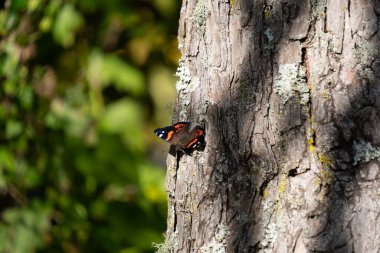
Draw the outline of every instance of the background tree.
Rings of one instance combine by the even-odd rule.
[[[152,132],[157,125],[169,120],[164,108],[174,97],[174,73],[178,60],[177,39],[178,5],[175,0],[156,1],[38,0],[9,0],[0,2],[0,253],[62,252],[121,252],[126,253],[153,252],[152,242],[160,242],[163,238],[166,214],[166,197],[164,189],[164,170],[150,162],[148,154],[160,149],[151,145],[155,137]]]
[[[182,57],[178,71],[177,102],[174,120],[198,121],[206,126],[207,145],[204,151],[196,151],[191,155],[170,154],[168,158],[167,189],[169,193],[169,211],[166,247],[178,252],[374,252],[380,251],[379,188],[380,127],[379,44],[379,2],[374,0],[351,0],[347,1],[325,0],[287,0],[193,1],[183,0],[178,36]]]

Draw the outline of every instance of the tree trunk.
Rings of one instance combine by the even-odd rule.
[[[221,1],[201,0],[195,1],[183,0],[178,37],[182,58],[178,69],[177,102],[174,121],[195,121],[205,126],[207,144],[204,151],[194,151],[191,155],[172,152],[168,157],[167,187],[169,198],[167,240],[172,252],[352,252],[358,253],[380,252],[380,98],[379,23],[380,5],[378,0],[239,0]]]

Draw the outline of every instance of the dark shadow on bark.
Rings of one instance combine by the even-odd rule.
[[[231,98],[228,93],[221,106],[215,108],[209,113],[218,115],[218,121],[209,121],[209,124],[218,126],[226,131],[221,132],[222,147],[221,151],[229,155],[224,163],[228,165],[228,170],[224,172],[223,177],[226,186],[216,190],[224,193],[227,200],[227,219],[230,236],[227,247],[227,252],[256,252],[267,249],[270,243],[264,228],[268,227],[275,209],[276,201],[268,202],[270,206],[262,206],[266,193],[267,187],[270,181],[280,176],[281,161],[284,157],[283,149],[286,145],[274,139],[274,135],[271,131],[268,101],[272,101],[273,81],[267,78],[274,76],[274,70],[277,66],[276,51],[281,38],[288,35],[283,32],[290,32],[284,28],[301,12],[302,0],[300,5],[295,1],[282,4],[277,1],[255,1],[241,0],[240,5],[241,17],[240,21],[251,35],[250,48],[247,52],[243,61],[242,71],[235,76],[230,88],[232,91],[237,86],[238,92]],[[286,107],[286,110],[294,110],[291,104]],[[308,118],[303,116],[304,121]]]
[[[282,4],[277,1],[271,4],[259,1],[239,0],[241,15],[240,23],[251,34],[250,49],[246,52],[241,73],[237,73],[230,84],[229,90],[239,90],[235,95],[227,94],[221,103],[216,105],[210,105],[207,112],[208,118],[207,129],[215,128],[219,136],[213,138],[222,141],[217,145],[219,153],[226,156],[216,156],[216,160],[209,191],[210,200],[219,194],[227,205],[224,207],[229,234],[227,245],[227,252],[258,252],[269,247],[268,241],[264,242],[265,232],[261,227],[268,227],[273,213],[276,203],[271,203],[272,206],[265,207],[261,205],[269,182],[279,176],[280,162],[284,158],[283,145],[273,139],[273,133],[270,133],[269,108],[266,101],[270,101],[273,90],[273,81],[265,81],[274,74],[274,69],[277,65],[276,58],[276,51],[280,40],[284,32],[284,25],[296,18],[302,6],[295,1]],[[293,109],[294,104],[289,104],[284,110],[296,110],[301,113],[300,105],[295,104],[298,109]],[[307,121],[307,115],[302,115],[303,120]],[[231,12],[231,23],[235,17]]]
[[[218,146],[218,151],[222,154],[227,154],[217,161],[212,177],[214,182],[212,186],[211,197],[220,194],[225,200],[226,217],[229,234],[227,246],[227,252],[257,252],[267,246],[261,241],[264,236],[261,227],[269,224],[263,224],[270,221],[270,216],[265,222],[260,218],[266,210],[261,205],[268,184],[279,172],[278,160],[281,153],[281,147],[273,145],[270,134],[259,128],[270,128],[270,126],[261,122],[257,124],[256,120],[267,120],[269,108],[264,101],[270,101],[272,90],[271,83],[265,82],[267,76],[273,76],[273,64],[275,52],[275,46],[283,34],[283,23],[288,19],[290,14],[283,15],[282,11],[287,10],[287,6],[271,6],[259,1],[239,0],[241,15],[240,23],[251,35],[250,47],[245,56],[241,73],[236,74],[230,84],[229,90],[239,90],[235,95],[227,94],[221,104],[208,106],[208,127],[217,127],[221,142]],[[235,15],[231,13],[232,23]]]

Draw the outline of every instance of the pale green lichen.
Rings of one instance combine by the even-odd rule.
[[[165,238],[165,241],[162,243],[153,243],[152,245],[155,249],[156,247],[156,253],[173,253],[174,251],[174,243],[175,239],[177,236],[177,234],[174,234],[173,237],[169,238]]]
[[[197,28],[201,33],[205,33],[206,27],[206,21],[209,15],[209,11],[205,0],[198,0],[197,4],[196,5],[192,16],[191,19],[194,23]]]
[[[271,198],[266,198],[263,203],[262,216],[263,237],[260,243],[262,249],[258,252],[267,253],[272,252],[273,246],[276,241],[277,236],[279,232],[281,233],[286,228],[280,216],[280,203],[282,194],[280,189],[279,191],[275,191],[276,196],[275,199]],[[268,186],[269,189],[272,186]]]
[[[176,86],[177,92],[184,91],[186,92],[191,81],[191,76],[190,72],[187,68],[184,60],[182,58],[179,62],[179,65],[177,69],[175,75],[180,78],[179,79],[176,83]]]
[[[288,201],[288,205],[289,205],[291,209],[298,209],[302,208],[305,204],[304,194],[300,191],[295,194],[297,195],[290,195]]]
[[[292,97],[298,94],[300,98],[300,104],[305,105],[309,102],[309,89],[306,82],[306,71],[304,67],[297,64],[285,64],[280,66],[278,75],[274,83],[274,90],[281,98],[284,104]]]
[[[377,45],[366,40],[362,39],[356,43],[354,50],[355,57],[356,57],[359,63],[358,68],[358,73],[360,77],[367,80],[371,82],[375,82],[375,74],[373,70],[371,68],[371,63],[375,60],[375,56],[379,54],[379,50]]]
[[[262,222],[264,225],[269,224],[270,220],[271,219],[274,208],[276,205],[276,201],[273,201],[273,200],[269,198],[265,200],[263,204]]]
[[[375,58],[375,55],[377,55],[379,50],[378,50],[377,46],[372,43],[367,41],[368,40],[361,39],[360,41],[356,43],[354,50],[355,56],[360,62],[361,63],[366,65],[370,65]]]
[[[267,50],[273,50],[275,48],[275,44],[273,43],[274,41],[274,34],[271,28],[267,28],[264,32],[264,36],[265,35],[267,39],[267,43],[264,44],[264,48]]]
[[[375,80],[375,74],[373,70],[371,68],[367,67],[362,67],[364,68],[359,68],[358,73],[361,78],[366,79],[371,82],[374,82]]]
[[[196,114],[200,116],[198,116],[199,123],[202,122],[207,122],[208,120],[207,114],[207,110],[210,104],[213,105],[217,104],[216,103],[211,101],[205,100],[196,111]]]
[[[322,31],[318,31],[317,33],[317,37],[319,42],[320,48],[325,49],[327,49],[332,39],[332,34],[327,32],[328,33],[326,33]]]
[[[354,141],[353,148],[355,153],[354,154],[354,163],[352,164],[356,165],[359,163],[366,163],[372,160],[376,159],[380,162],[380,147],[376,147],[372,146],[372,144],[363,140],[359,140],[358,142]]]
[[[266,36],[268,40],[268,42],[269,42],[273,41],[274,37],[272,30],[269,28],[267,28],[264,32],[264,33]]]
[[[176,88],[180,98],[181,103],[180,106],[181,110],[179,113],[179,119],[182,120],[186,120],[187,118],[187,112],[191,101],[187,98],[186,94],[187,94],[192,91],[193,88],[192,83],[192,77],[186,65],[185,61],[182,58],[179,62],[179,65],[177,69],[176,74],[179,78],[179,79],[176,83]]]
[[[321,19],[325,18],[326,14],[327,0],[312,0],[311,5],[312,3],[312,9],[313,17],[317,19]]]
[[[217,230],[214,237],[212,238],[210,242],[205,245],[201,247],[200,252],[203,253],[226,253],[227,251],[226,249],[227,245],[227,239],[226,239],[229,233],[224,223],[222,221],[222,223],[218,225]]]
[[[187,118],[187,112],[189,108],[190,104],[190,100],[188,99],[183,99],[181,102],[181,110],[179,114],[180,121],[188,119]]]
[[[270,246],[276,239],[277,235],[277,226],[275,223],[271,223],[267,226],[266,227],[264,232],[264,236],[263,240],[259,243],[263,246],[262,247],[266,248]],[[264,250],[263,252],[268,252]]]

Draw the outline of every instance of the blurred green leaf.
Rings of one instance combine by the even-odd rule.
[[[124,249],[118,252],[119,253],[139,253],[140,251],[138,249],[134,248],[126,248],[128,249]]]
[[[3,242],[1,243],[0,244],[0,252],[6,252],[7,244],[8,244],[7,241],[7,231],[6,226],[0,223],[0,242]]]
[[[7,15],[6,11],[2,10],[0,10],[0,36],[4,36],[4,35],[6,31],[6,27]]]
[[[35,248],[40,247],[42,243],[41,236],[48,228],[49,225],[50,211],[49,209],[37,203],[35,203],[34,207],[30,208],[18,209],[15,208],[11,209],[7,209],[3,214],[3,218],[5,222],[9,224],[13,224],[13,226],[2,228],[7,231],[6,240],[8,242],[8,246],[12,249],[12,252],[17,252],[22,253],[29,252],[30,250],[34,251]]]
[[[165,174],[163,170],[162,169],[151,166],[145,165],[143,165],[139,167],[138,172],[139,176],[140,184],[142,187],[143,192],[146,199],[154,203],[161,203],[165,202],[166,198],[165,190],[163,184],[159,183],[165,178]]]
[[[2,66],[0,66],[1,70],[2,73],[10,79],[15,79],[18,77],[13,73],[17,72],[17,68],[19,63],[19,48],[12,42],[7,44],[6,43],[5,50],[4,50],[7,54],[7,56]]]
[[[111,55],[103,55],[99,50],[94,50],[91,54],[89,60],[89,66],[87,72],[87,77],[91,85],[97,87],[104,87],[109,85],[114,84],[116,88],[122,91],[132,92],[134,94],[141,94],[144,89],[144,82],[142,73],[138,70],[130,65],[124,62],[119,58],[115,56]]]
[[[19,11],[25,9],[27,5],[28,1],[29,0],[12,0],[11,3],[11,9],[15,11]]]
[[[83,26],[84,22],[82,16],[75,8],[72,4],[65,4],[58,13],[54,26],[53,34],[56,41],[61,45],[66,48],[72,46],[75,41],[75,33]]]
[[[10,139],[15,137],[19,135],[22,131],[23,130],[23,126],[21,122],[13,120],[8,120],[6,123],[6,137]]]
[[[142,125],[141,123],[143,119],[143,113],[139,105],[135,102],[129,99],[123,99],[109,105],[104,113],[104,115],[100,123],[101,129],[106,132],[116,134],[122,134],[122,140],[133,150],[139,151],[144,147],[143,137],[141,131]]]
[[[33,101],[33,91],[31,86],[30,85],[26,85],[22,87],[21,88],[18,95],[19,97],[21,106],[25,109],[30,109],[32,105]]]
[[[28,10],[32,12],[36,10],[42,3],[42,0],[29,0],[28,3],[27,8],[28,6]]]
[[[130,129],[130,128],[135,129],[139,127],[140,125],[142,113],[139,105],[135,102],[129,99],[124,99],[113,103],[108,106],[105,112],[101,122],[101,126],[103,130],[112,133],[124,133]]]
[[[0,168],[3,169],[7,167],[13,167],[14,165],[14,161],[13,156],[11,152],[5,148],[0,147]]]

